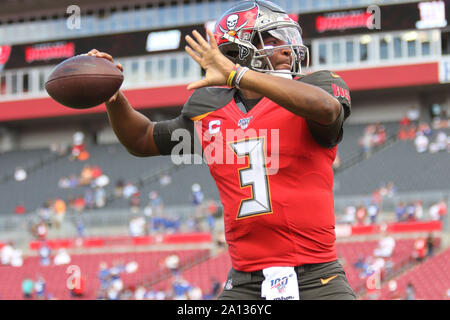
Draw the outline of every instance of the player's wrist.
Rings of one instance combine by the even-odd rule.
[[[239,89],[239,84],[244,75],[249,69],[248,67],[244,67],[238,64],[236,64],[231,72],[229,73],[227,81],[227,86],[231,88],[235,87]]]

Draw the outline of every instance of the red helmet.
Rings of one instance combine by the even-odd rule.
[[[234,62],[256,71],[270,73],[276,75],[282,75],[295,76],[301,74],[301,61],[306,58],[307,64],[309,59],[308,49],[303,43],[301,35],[302,31],[298,23],[291,19],[287,13],[281,8],[271,2],[262,0],[254,0],[240,2],[225,12],[216,24],[214,32],[215,38],[219,48],[222,53]],[[292,57],[291,70],[274,70],[269,58],[276,50],[284,49],[289,47]],[[284,44],[276,47],[264,45],[264,39],[266,35],[269,35],[283,41]],[[260,48],[256,47],[259,43]]]

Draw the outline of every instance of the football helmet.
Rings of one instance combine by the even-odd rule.
[[[291,19],[287,13],[281,8],[272,2],[261,0],[253,0],[238,3],[224,13],[218,20],[215,26],[214,35],[220,51],[228,58],[234,62],[247,67],[253,70],[291,78],[302,74],[301,62],[305,59],[307,67],[309,64],[309,55],[308,48],[303,44],[302,35],[302,30],[298,23]],[[286,50],[289,49],[291,56],[291,70],[275,70],[269,59],[277,50]],[[267,36],[271,36],[283,41],[283,45],[275,46],[265,45],[264,40]]]

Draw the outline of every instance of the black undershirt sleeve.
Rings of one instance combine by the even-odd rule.
[[[317,122],[307,119],[306,120],[310,132],[318,144],[326,148],[331,148],[335,146],[342,140],[343,134],[343,128],[342,128],[344,120],[344,109],[342,106],[340,113],[335,122],[330,125],[323,125]]]
[[[181,115],[176,118],[169,120],[161,121],[156,123],[154,128],[153,135],[155,142],[161,155],[169,155],[172,153],[172,149],[177,145],[181,143],[186,144],[187,148],[180,148],[184,151],[188,150],[190,154],[194,154],[196,150],[195,145],[195,133],[193,121],[183,115]]]

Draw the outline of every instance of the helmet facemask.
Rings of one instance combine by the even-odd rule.
[[[277,27],[273,28],[268,24],[266,28],[257,31],[253,43],[257,43],[261,44],[259,49],[255,46],[254,54],[249,67],[255,71],[262,72],[289,78],[302,75],[302,61],[306,60],[306,67],[309,67],[309,50],[303,43],[299,27],[296,27],[291,24],[284,26],[277,22]],[[289,51],[290,55],[291,68],[283,70],[277,70],[276,71],[269,58],[275,53],[280,50]],[[280,40],[286,44],[274,46],[265,44],[264,40],[269,36]]]

